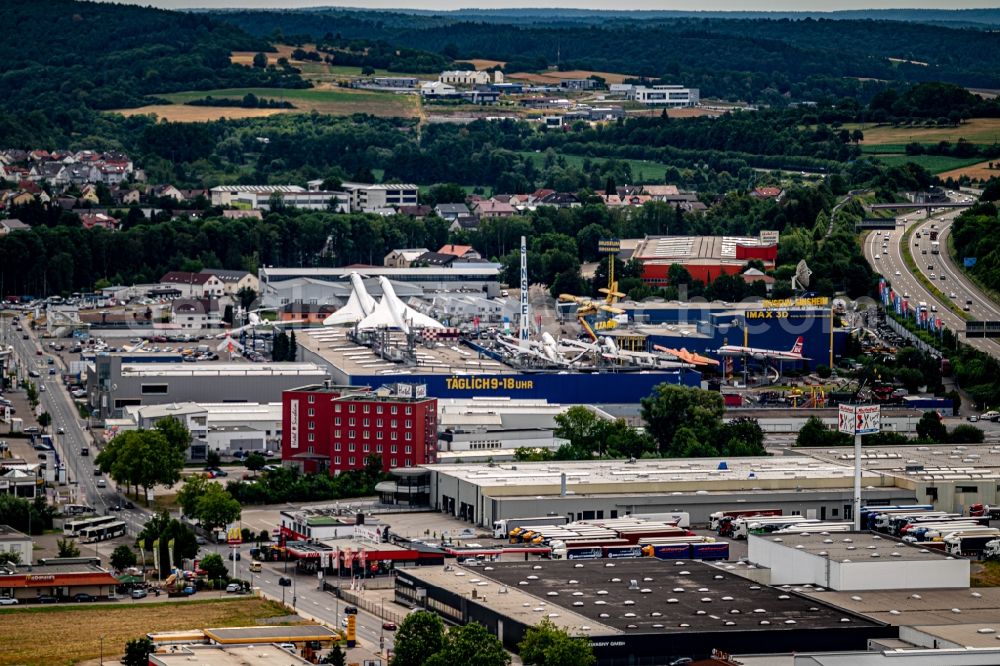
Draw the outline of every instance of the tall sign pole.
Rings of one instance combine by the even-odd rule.
[[[842,403],[839,407],[838,422],[838,431],[854,436],[854,484],[853,513],[854,527],[855,531],[861,531],[861,482],[862,478],[861,457],[862,435],[880,433],[880,405],[846,405]]]
[[[521,241],[520,252],[521,256],[520,273],[520,320],[519,339],[525,343],[529,338],[529,327],[530,323],[528,293],[527,245],[525,236],[521,236]]]

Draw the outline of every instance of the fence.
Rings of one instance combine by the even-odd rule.
[[[398,625],[402,622],[404,615],[389,609],[385,609],[384,604],[381,599],[377,601],[365,598],[355,590],[341,588],[337,588],[324,581],[324,590],[338,596],[346,602],[356,606],[386,621],[392,622]],[[391,577],[388,579],[394,583]]]

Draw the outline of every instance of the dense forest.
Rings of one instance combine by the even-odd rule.
[[[255,68],[230,64],[231,50],[272,50],[268,42],[203,14],[181,13],[111,3],[64,0],[41,0],[34,2],[3,2],[4,37],[0,42],[0,59],[4,64],[0,79],[0,145],[43,145],[54,147],[94,135],[113,136],[114,132],[94,110],[141,106],[148,95],[182,90],[253,86],[284,87],[309,87],[296,73],[280,68]]]
[[[317,39],[329,32],[345,39],[366,38],[442,53],[455,58],[490,58],[507,61],[507,71],[539,70],[548,67],[618,72],[701,88],[703,96],[781,104],[791,99],[815,99],[848,95],[867,98],[888,82],[944,81],[976,87],[1000,87],[1000,35],[985,30],[953,28],[911,22],[814,19],[680,18],[644,19],[641,24],[626,18],[566,25],[557,13],[551,23],[494,21],[488,12],[473,18],[465,14],[415,15],[330,9],[292,12],[236,11],[214,14],[256,35],[298,39]]]

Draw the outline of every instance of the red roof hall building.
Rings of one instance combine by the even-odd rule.
[[[375,454],[381,458],[384,471],[434,462],[437,442],[437,399],[427,397],[424,385],[398,384],[395,392],[325,384],[308,386],[284,391],[282,397],[282,461],[298,464],[305,473],[328,471],[332,474],[364,468],[366,458]]]

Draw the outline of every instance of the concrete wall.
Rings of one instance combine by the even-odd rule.
[[[830,568],[830,579],[828,586],[832,589],[849,591],[856,590],[933,588],[959,588],[968,587],[970,576],[970,561],[962,558],[952,559],[941,559],[914,561],[905,561],[881,560],[877,562],[832,562]]]
[[[829,560],[821,556],[781,545],[759,535],[750,535],[748,557],[751,562],[771,569],[771,585],[800,584],[812,584],[825,587],[832,587],[830,581],[831,573],[828,566]]]

